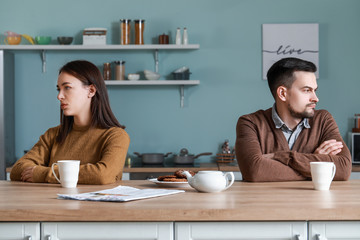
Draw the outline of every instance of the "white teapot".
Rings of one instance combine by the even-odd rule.
[[[220,192],[229,188],[234,182],[234,174],[231,172],[224,173],[220,171],[200,171],[196,174],[193,177],[188,171],[184,171],[183,174],[186,175],[189,185],[198,191],[203,192]]]

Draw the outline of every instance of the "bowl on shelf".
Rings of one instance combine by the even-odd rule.
[[[20,44],[21,40],[21,36],[20,35],[18,36],[7,36],[5,42],[7,44],[12,45],[16,45]]]
[[[5,41],[4,39],[5,44],[13,45],[17,45],[20,44],[21,40],[22,40],[21,37],[22,37],[21,35],[14,32],[8,31],[3,34],[6,36]]]
[[[72,43],[73,39],[73,37],[62,36],[58,36],[60,37],[57,37],[57,40],[60,45],[70,45]]]
[[[160,74],[158,74],[158,73],[147,70],[144,70],[144,74],[146,79],[149,80],[158,80],[160,78]]]
[[[140,79],[140,75],[138,74],[131,73],[129,74],[128,75],[128,80],[135,81]]]
[[[184,67],[178,69],[173,72],[172,71],[173,79],[176,80],[188,80],[190,79],[190,75],[191,73],[189,69],[190,68]]]
[[[35,39],[36,43],[40,45],[46,45],[50,44],[51,40],[51,37],[49,36],[36,36]]]

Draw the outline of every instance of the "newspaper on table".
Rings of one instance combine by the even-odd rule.
[[[78,194],[58,194],[58,199],[66,199],[86,201],[102,201],[119,202],[123,202],[142,199],[157,197],[186,192],[183,190],[155,189],[138,189],[133,187],[125,186],[120,186],[110,189],[103,190],[95,192],[84,193]]]

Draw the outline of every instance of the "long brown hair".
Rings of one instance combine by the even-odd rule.
[[[69,62],[62,67],[59,71],[59,73],[66,73],[71,75],[80,80],[83,84],[88,86],[92,85],[96,88],[96,92],[91,101],[91,126],[106,129],[113,127],[125,128],[125,126],[121,125],[116,118],[113,113],[110,107],[108,95],[105,83],[102,76],[100,71],[95,65],[90,62],[83,60],[78,60]],[[57,142],[62,143],[66,138],[72,129],[73,124],[74,120],[73,116],[65,116],[62,109],[60,115],[60,128],[59,133],[57,137]]]

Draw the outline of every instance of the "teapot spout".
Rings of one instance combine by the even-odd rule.
[[[194,185],[194,181],[195,183],[194,179],[194,175],[193,177],[192,174],[187,171],[184,171],[181,173],[187,177],[188,184],[193,188],[195,188]]]
[[[188,181],[189,181],[194,177],[187,171],[183,171],[182,174],[186,176]]]

